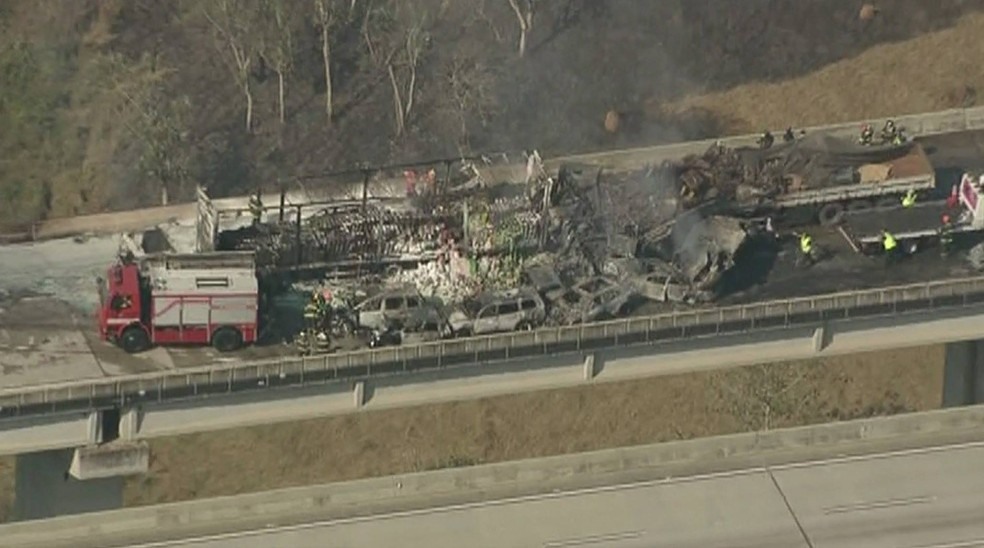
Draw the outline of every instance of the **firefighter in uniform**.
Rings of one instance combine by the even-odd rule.
[[[863,124],[861,134],[859,138],[859,144],[867,146],[873,145],[874,139],[874,132],[872,126],[869,124]]]
[[[311,351],[310,339],[308,330],[304,329],[295,338],[295,345],[300,356],[305,356],[310,355]]]
[[[897,262],[901,258],[900,249],[898,248],[898,244],[895,238],[891,233],[884,229],[882,231],[882,241],[886,259],[886,265],[889,266]]]
[[[764,130],[762,134],[758,141],[759,146],[763,149],[767,149],[771,147],[774,143],[774,138],[770,131]]]
[[[249,198],[248,206],[249,212],[252,217],[254,225],[259,224],[262,219],[264,207],[261,198],[260,191],[258,188]]]
[[[319,330],[315,336],[315,350],[319,353],[326,353],[330,350],[331,342],[330,338],[327,332],[323,330]]]
[[[886,122],[881,131],[881,137],[883,142],[888,143],[899,144],[897,141],[899,137],[899,132],[893,120],[889,119]]]
[[[910,208],[915,206],[917,198],[916,192],[913,190],[909,190],[904,196],[901,201],[902,207],[906,208]]]
[[[306,329],[312,329],[316,328],[319,320],[319,309],[317,295],[317,291],[312,296],[312,300],[305,305],[303,315],[306,327]]]
[[[947,213],[942,216],[942,223],[938,231],[941,256],[945,258],[948,256],[952,248],[953,242],[953,228],[951,218]]]
[[[815,261],[815,252],[812,241],[812,237],[808,234],[804,233],[799,235],[800,252],[800,259],[802,264],[806,266],[812,265]]]

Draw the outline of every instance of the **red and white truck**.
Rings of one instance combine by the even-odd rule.
[[[135,260],[124,258],[108,269],[107,276],[100,284],[99,328],[102,339],[116,343],[128,353],[144,351],[154,345],[213,345],[218,351],[231,351],[256,341],[258,329],[259,293],[254,253],[224,252],[182,255],[158,255]]]

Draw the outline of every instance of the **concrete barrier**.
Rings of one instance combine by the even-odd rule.
[[[660,471],[662,467],[678,464],[702,464],[711,469],[733,463],[740,467],[748,467],[741,459],[754,458],[759,466],[783,452],[806,449],[831,448],[844,453],[861,442],[886,442],[913,443],[932,435],[973,433],[984,438],[984,406],[968,407],[761,432],[731,435],[455,469],[449,469],[299,488],[50,519],[38,522],[15,523],[0,526],[0,536],[7,545],[53,545],[86,536],[91,539],[105,536],[155,534],[163,527],[173,533],[184,528],[207,527],[258,519],[267,523],[290,516],[329,515],[358,505],[416,503],[444,496],[467,493],[486,496],[503,488],[527,487],[549,492],[560,481],[645,470]]]
[[[150,447],[146,442],[115,442],[104,445],[80,447],[75,450],[69,471],[72,476],[80,480],[85,480],[133,475],[147,473],[149,466]]]
[[[38,222],[28,231],[18,234],[18,238],[31,237],[39,240],[73,236],[81,234],[102,234],[142,230],[178,218],[193,218],[196,210],[193,202],[121,212],[100,213],[92,215],[53,219]],[[706,140],[566,156],[546,160],[546,165],[550,170],[562,162],[578,162],[609,165],[627,169],[703,151],[718,139]],[[894,117],[900,127],[904,127],[910,136],[916,137],[984,128],[984,106],[965,109],[955,109],[925,113],[902,115]],[[849,122],[804,128],[809,132],[827,132],[835,135],[852,136],[858,132],[863,121]],[[739,135],[719,139],[729,146],[751,145],[759,135]],[[245,207],[247,197],[233,197],[214,201],[217,208]],[[393,184],[402,188],[402,181],[394,180]],[[521,174],[522,170],[517,165],[516,172]]]

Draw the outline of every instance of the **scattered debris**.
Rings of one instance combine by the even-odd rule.
[[[974,269],[979,270],[984,270],[984,243],[979,243],[970,249],[967,254],[967,260]]]

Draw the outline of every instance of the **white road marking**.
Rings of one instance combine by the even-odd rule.
[[[606,493],[632,489],[640,489],[662,485],[702,481],[712,479],[744,476],[768,472],[765,467],[752,467],[746,469],[697,475],[678,478],[668,478],[531,495],[421,509],[393,512],[385,514],[326,520],[276,527],[269,526],[248,530],[194,537],[169,541],[153,541],[148,543],[128,545],[128,548],[158,548],[194,545],[209,542],[238,539],[268,534],[300,531],[324,527],[347,525],[459,511],[482,508]],[[805,468],[859,461],[910,456],[940,452],[974,449],[984,447],[984,440],[949,445],[893,451],[881,453],[820,459],[771,467],[775,470]],[[971,548],[984,547],[984,539],[967,543],[932,545],[915,548]]]
[[[550,541],[543,544],[543,548],[562,548],[586,546],[598,544],[626,540],[637,539],[645,536],[645,531],[627,531],[625,532],[615,533],[554,541]]]
[[[827,515],[855,512],[859,511],[874,510],[904,506],[923,504],[927,504],[936,501],[936,496],[921,496],[902,499],[896,499],[881,501],[864,502],[855,504],[841,505],[831,507],[823,508],[823,513]]]

